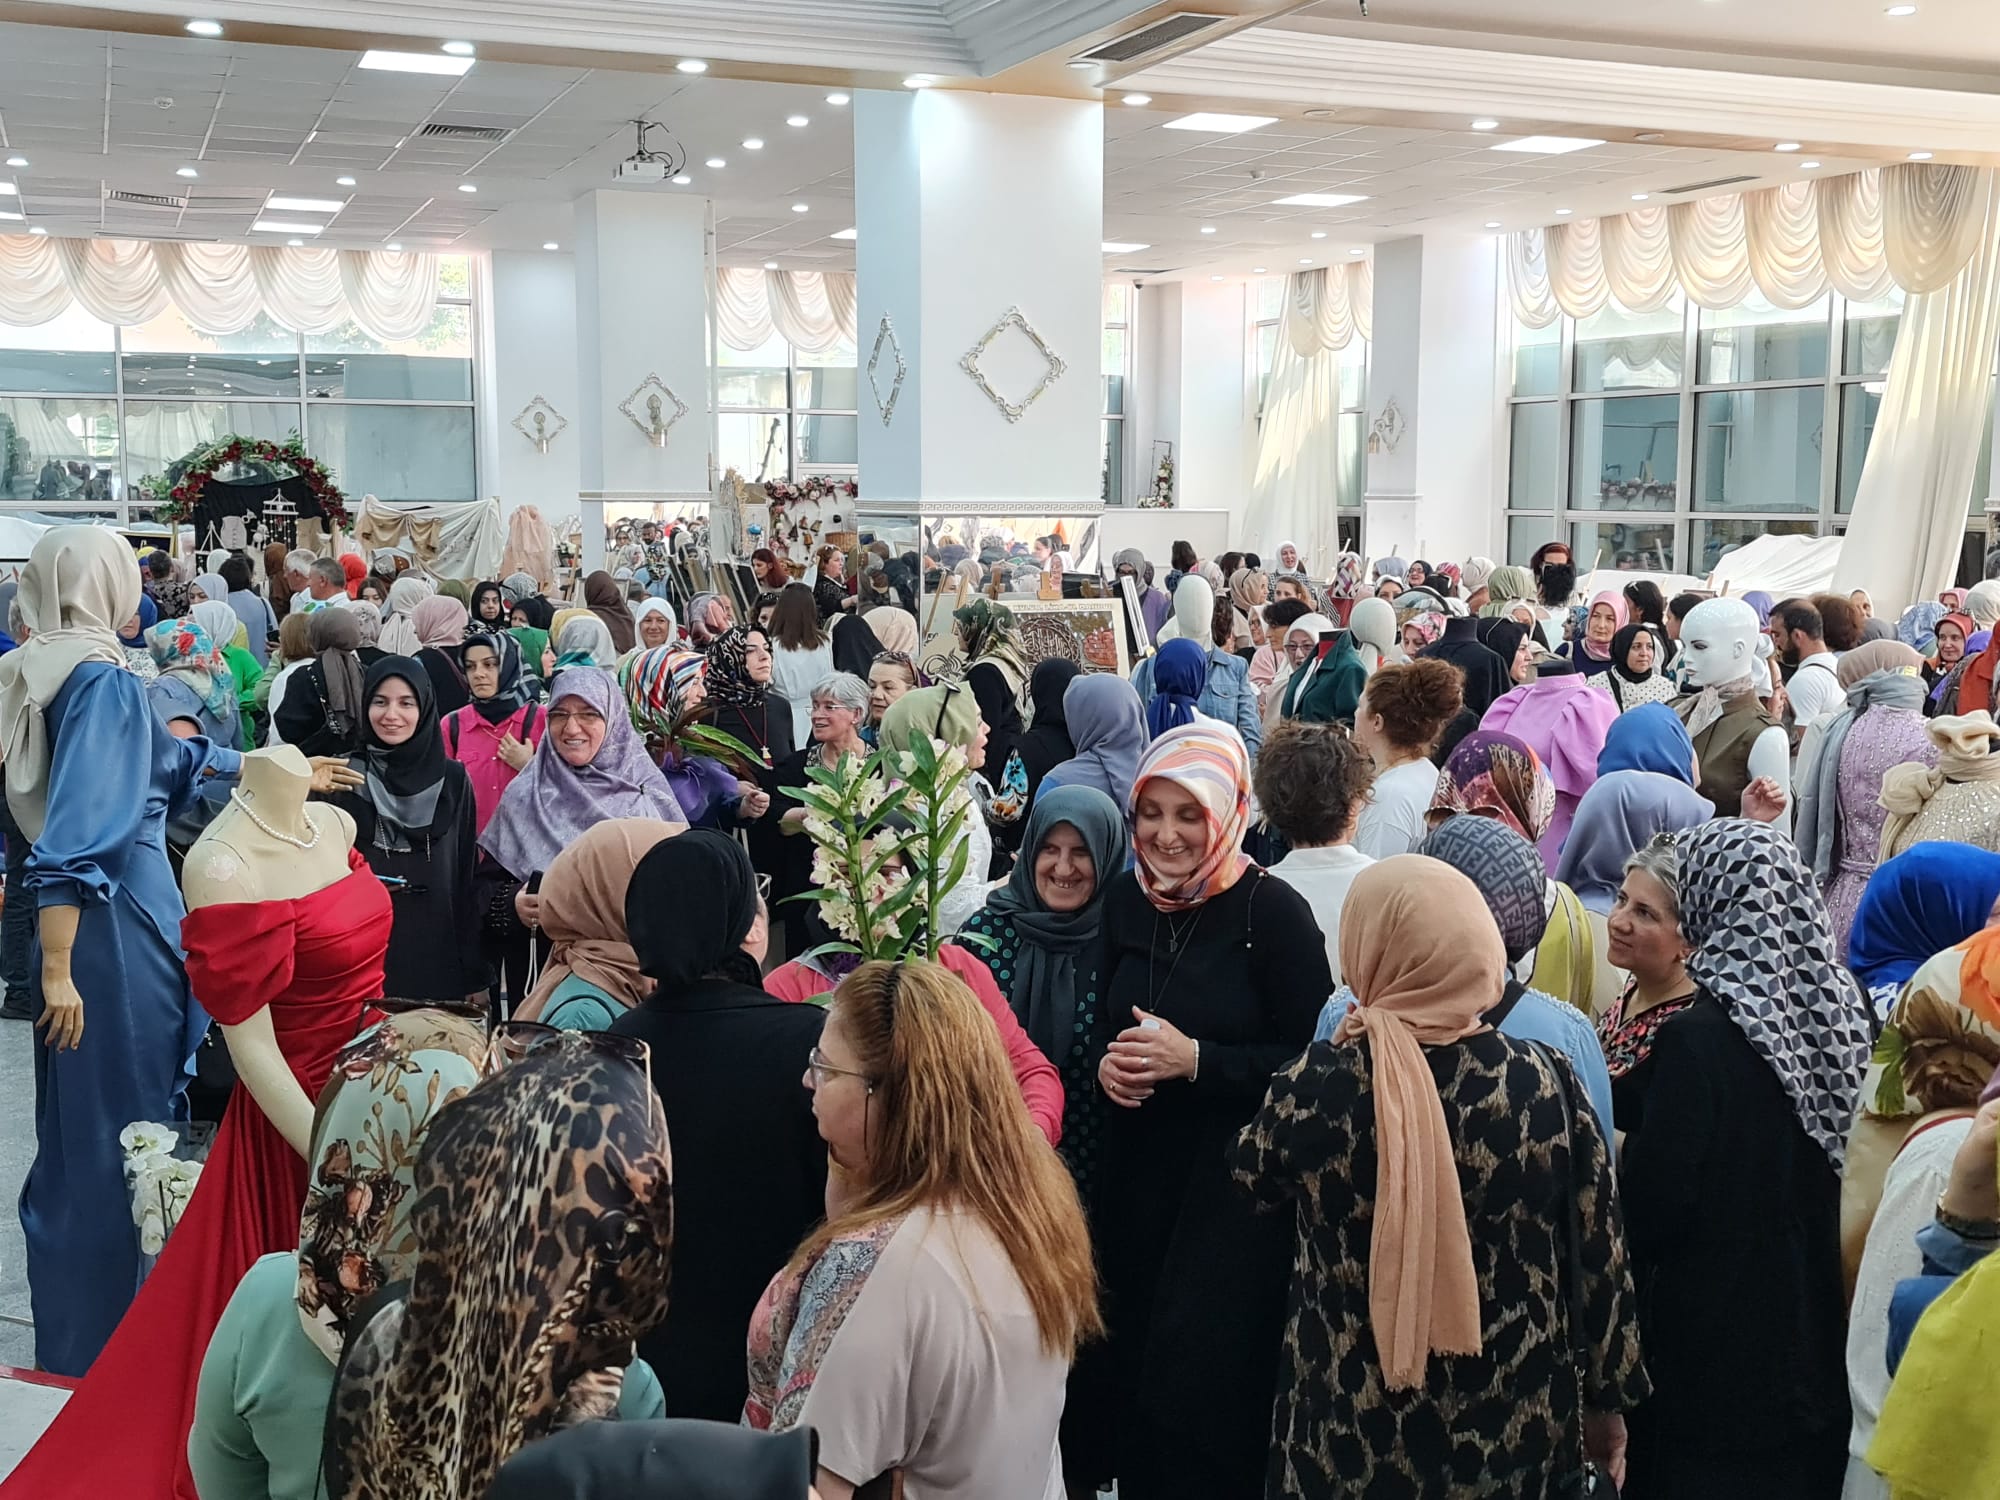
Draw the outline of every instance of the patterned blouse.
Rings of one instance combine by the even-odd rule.
[[[1636,982],[1629,982],[1621,994],[1598,1018],[1598,1033],[1609,1073],[1614,1080],[1623,1077],[1646,1059],[1661,1025],[1692,1003],[1698,992],[1692,988],[1687,994],[1666,1001],[1643,1012],[1627,1023],[1623,1015],[1636,992]]]

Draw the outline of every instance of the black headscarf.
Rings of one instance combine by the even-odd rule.
[[[1034,711],[1033,724],[1018,737],[1015,747],[1028,774],[1030,799],[1044,775],[1055,766],[1075,757],[1076,751],[1066,722],[1063,699],[1069,684],[1082,672],[1078,664],[1062,657],[1050,657],[1036,664],[1030,676],[1030,692]]]
[[[461,661],[464,651],[474,646],[484,646],[496,653],[499,663],[498,685],[492,697],[482,699],[473,694],[470,700],[475,712],[488,723],[498,723],[506,719],[527,700],[520,646],[512,635],[502,629],[494,631],[478,631],[468,634],[461,649]],[[469,671],[467,677],[470,692]]]
[[[671,999],[702,978],[720,973],[739,978],[737,958],[748,959],[741,946],[758,913],[755,873],[741,844],[710,830],[694,830],[657,845],[639,863],[628,886],[625,903],[626,926],[642,972],[657,982],[655,998]],[[749,982],[755,984],[755,963],[751,963]]]
[[[880,640],[861,617],[843,612],[832,621],[830,632],[833,664],[836,671],[848,672],[866,682],[875,657],[884,649]]]
[[[364,792],[378,819],[377,842],[394,851],[398,834],[405,849],[409,836],[431,833],[437,821],[443,784],[452,763],[443,744],[433,686],[423,664],[407,656],[386,655],[371,666],[364,679],[361,748],[354,767],[367,777]],[[419,721],[410,737],[394,747],[380,741],[367,708],[384,682],[398,678],[408,684],[419,705]]]
[[[1642,620],[1625,625],[1616,632],[1610,645],[1611,669],[1624,681],[1635,683],[1645,682],[1661,674],[1667,654],[1663,632]],[[1627,665],[1627,658],[1632,646],[1642,631],[1649,631],[1653,635],[1655,651],[1653,667],[1646,673],[1632,672]]]
[[[816,1440],[810,1428],[798,1427],[777,1435],[711,1421],[670,1419],[626,1422],[585,1422],[530,1444],[509,1458],[485,1493],[484,1500],[627,1500],[641,1495],[674,1500],[805,1500],[816,1471]]]
[[[511,611],[504,589],[497,581],[486,581],[476,585],[471,593],[468,607],[470,616],[466,632],[468,639],[475,633],[489,633],[504,630],[508,623]],[[482,600],[491,595],[500,604],[501,610],[497,621],[489,622],[482,619],[480,612]]]
[[[553,605],[543,596],[536,594],[517,599],[511,607],[527,615],[530,627],[546,632],[552,628],[554,612]]]
[[[1528,635],[1528,628],[1511,619],[1498,618],[1481,623],[1489,627],[1481,633],[1481,639],[1484,645],[1500,658],[1507,670],[1509,687],[1514,686],[1513,667],[1521,643]]]

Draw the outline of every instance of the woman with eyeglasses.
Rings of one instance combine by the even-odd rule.
[[[739,845],[719,833],[697,830],[656,844],[638,861],[622,895],[618,920],[630,937],[642,1001],[612,1022],[612,1032],[646,1042],[674,1150],[679,1217],[673,1268],[674,1300],[666,1319],[640,1346],[662,1378],[668,1415],[734,1422],[740,1417],[747,1392],[742,1338],[760,1293],[824,1211],[826,1158],[800,1078],[825,1018],[818,1006],[788,1004],[762,989],[758,970],[768,942],[768,918],[750,862]]]
[[[947,683],[905,694],[885,715],[880,731],[881,748],[896,753],[909,752],[918,735],[927,736],[933,743],[962,750],[969,768],[976,774],[988,764],[989,730],[970,689],[961,683]],[[962,878],[942,896],[939,904],[940,938],[955,933],[984,902],[992,856],[993,836],[983,816],[972,817],[966,834],[969,852]]]
[[[830,1159],[825,1224],[810,1235],[764,1293],[750,1324],[748,1426],[778,1433],[808,1426],[820,1434],[817,1487],[824,1500],[845,1500],[882,1474],[897,1473],[910,1496],[950,1494],[960,1500],[1019,1500],[1063,1494],[1058,1432],[1071,1358],[1100,1327],[1089,1235],[1070,1175],[1038,1136],[1013,1087],[1004,1054],[978,1002],[955,976],[929,963],[875,963],[862,966],[840,984],[803,1080]]]

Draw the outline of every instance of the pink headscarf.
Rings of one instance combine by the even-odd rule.
[[[461,644],[469,617],[466,604],[448,595],[432,595],[416,605],[410,615],[410,623],[422,646],[443,649],[455,648]]]
[[[1509,734],[1533,749],[1557,787],[1556,812],[1537,845],[1550,872],[1555,870],[1579,801],[1597,780],[1597,764],[1607,733],[1620,714],[1612,695],[1592,686],[1586,677],[1570,672],[1510,689],[1488,708],[1478,728]]]
[[[1589,639],[1587,628],[1589,616],[1599,604],[1604,604],[1612,610],[1615,622],[1614,631],[1625,628],[1629,618],[1629,605],[1620,591],[1604,590],[1592,597],[1585,611],[1585,629],[1579,637],[1584,654],[1595,660],[1608,660],[1610,656],[1610,642],[1600,647]]]

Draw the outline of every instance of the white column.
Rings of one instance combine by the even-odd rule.
[[[491,258],[493,396],[486,424],[491,440],[486,489],[501,501],[503,514],[533,504],[553,528],[577,510],[584,431],[579,397],[577,308],[574,257],[567,253],[495,251]],[[512,423],[539,397],[562,421],[567,423],[542,451]]]
[[[1102,210],[1102,109],[1090,102],[941,90],[856,93],[854,100],[858,285],[857,340],[861,375],[859,465],[867,510],[913,509],[918,502],[976,503],[1002,515],[1096,506],[1100,493]],[[1064,367],[1063,372],[1012,422],[961,367],[961,358],[1015,308]],[[1050,365],[1021,328],[1009,328],[990,343],[978,361],[995,392],[1019,405]],[[883,330],[885,317],[901,349],[906,372],[886,425],[867,368],[880,342],[873,383],[887,401],[897,361]]]
[[[706,202],[699,199],[605,190],[586,194],[575,203],[579,482],[585,567],[602,565],[605,503],[647,503],[710,499],[710,422],[708,414]],[[665,443],[656,442],[619,408],[628,402],[642,423],[666,423]]]
[[[1368,386],[1368,418],[1374,431],[1393,402],[1404,430],[1392,449],[1384,439],[1370,438],[1362,547],[1370,559],[1386,555],[1460,561],[1473,554],[1499,556],[1503,527],[1505,443],[1497,437],[1504,410],[1499,347],[1497,241],[1491,238],[1441,234],[1394,240],[1376,247],[1374,269],[1373,338]]]

